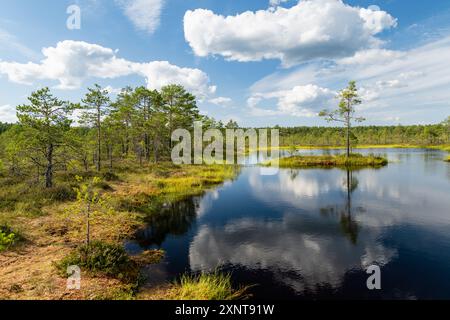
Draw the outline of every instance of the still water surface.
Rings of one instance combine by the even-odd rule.
[[[262,176],[258,167],[246,166],[234,181],[230,181],[203,196],[191,198],[168,206],[149,220],[148,228],[139,232],[136,240],[127,242],[126,247],[131,252],[154,248],[163,248],[166,252],[166,258],[161,264],[151,267],[149,282],[172,279],[184,272],[212,271],[220,266],[222,270],[231,272],[235,283],[240,285],[257,284],[249,290],[254,298],[299,299],[340,299],[347,298],[370,299],[450,299],[450,164],[443,162],[444,152],[414,149],[380,149],[360,152],[381,154],[389,158],[391,164],[381,169],[367,169],[350,172],[339,169],[280,169],[278,175]],[[382,290],[369,291],[366,286],[366,267],[373,264],[380,265]],[[303,153],[323,153],[340,151],[299,151]]]

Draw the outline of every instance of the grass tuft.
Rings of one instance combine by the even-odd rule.
[[[218,272],[210,274],[203,273],[197,276],[183,275],[178,283],[176,283],[174,288],[171,293],[171,299],[180,300],[233,300],[245,298],[246,296],[245,291],[249,288],[242,288],[235,291],[232,287],[230,274],[222,274]]]

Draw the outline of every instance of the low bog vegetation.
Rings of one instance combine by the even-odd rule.
[[[17,214],[30,217],[42,215],[42,208],[49,205],[74,200],[76,195],[73,189],[73,183],[63,182],[56,186],[45,190],[41,188],[37,185],[32,183],[27,183],[18,181],[12,178],[2,179],[2,187],[0,191],[0,212],[11,211],[15,211]]]
[[[140,166],[126,159],[116,165],[114,174],[105,171],[100,172],[71,170],[55,174],[53,188],[44,189],[38,180],[24,180],[21,176],[7,175],[0,176],[0,226],[7,225],[12,227],[2,227],[0,237],[0,251],[10,249],[17,244],[20,238],[17,229],[27,241],[24,249],[27,255],[19,256],[22,272],[46,270],[48,261],[56,261],[56,270],[53,266],[48,274],[54,274],[51,282],[47,274],[39,279],[25,280],[19,284],[24,290],[16,294],[16,298],[41,296],[40,288],[51,286],[55,279],[67,277],[67,266],[78,265],[81,269],[88,282],[79,296],[69,296],[76,299],[115,299],[134,298],[141,282],[141,266],[159,262],[164,253],[156,249],[137,256],[128,256],[122,245],[124,239],[131,238],[140,227],[144,226],[147,215],[156,212],[161,205],[181,200],[186,197],[200,194],[206,190],[236,176],[239,169],[234,166],[221,165],[211,166],[178,166],[171,163],[145,164]],[[92,190],[97,193],[104,203],[100,208],[96,202],[91,204],[90,226],[91,238],[89,247],[85,245],[72,249],[86,240],[87,203],[78,201],[76,189],[84,183],[94,181],[94,177],[100,177],[101,183],[92,183]],[[30,257],[30,252],[38,252],[38,248],[50,248],[61,247],[58,255],[54,250],[41,250],[47,255],[44,259],[32,258],[40,261],[37,265]],[[0,292],[16,284],[16,279],[4,277],[0,274]],[[57,299],[59,290],[65,290],[58,287],[53,291],[48,293],[48,297]],[[101,283],[108,283],[111,285],[102,288]],[[155,210],[139,210],[142,208],[151,208]],[[7,261],[15,258],[6,256]],[[75,179],[83,176],[83,181]]]
[[[279,167],[284,168],[298,168],[321,167],[342,167],[346,168],[351,167],[381,167],[388,164],[388,160],[382,157],[372,155],[364,156],[360,154],[351,154],[348,158],[344,155],[329,155],[307,156],[293,156],[279,159]],[[270,161],[263,165],[271,165]]]
[[[167,163],[149,167],[146,173],[139,170],[132,173],[123,174],[123,180],[128,183],[118,185],[115,200],[117,209],[122,210],[140,212],[148,214],[154,213],[162,204],[174,202],[182,200],[187,197],[201,194],[206,190],[223,182],[232,179],[237,175],[239,168],[232,165],[216,165],[208,166],[204,165],[194,166],[179,166]]]

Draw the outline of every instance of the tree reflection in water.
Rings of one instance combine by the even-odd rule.
[[[356,245],[358,237],[358,232],[359,230],[357,222],[352,218],[352,203],[351,198],[352,194],[357,188],[359,183],[357,178],[353,176],[353,171],[346,169],[346,176],[345,183],[347,195],[346,201],[345,210],[341,211],[341,217],[340,221],[342,232],[348,237],[352,243]]]
[[[145,229],[138,231],[136,235],[136,240],[141,247],[145,247],[156,246],[160,247],[168,235],[182,235],[186,233],[195,219],[198,206],[198,198],[188,198],[178,202],[161,205],[160,208],[146,218],[148,225]]]
[[[327,215],[331,215],[338,214],[340,217],[340,223],[341,229],[344,235],[350,240],[352,244],[356,245],[358,239],[359,227],[357,221],[353,217],[352,197],[352,193],[357,189],[359,182],[353,171],[347,168],[346,173],[344,179],[343,184],[345,191],[345,203],[343,206],[341,205],[330,206],[320,209],[321,214]]]

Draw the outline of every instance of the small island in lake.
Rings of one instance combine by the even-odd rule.
[[[347,157],[346,155],[313,155],[303,156],[297,155],[278,159],[278,166],[281,168],[290,168],[333,167],[381,167],[388,164],[388,159],[378,156],[370,155],[366,156],[359,154],[351,154]],[[269,161],[263,164],[269,166],[273,165],[273,161]]]

